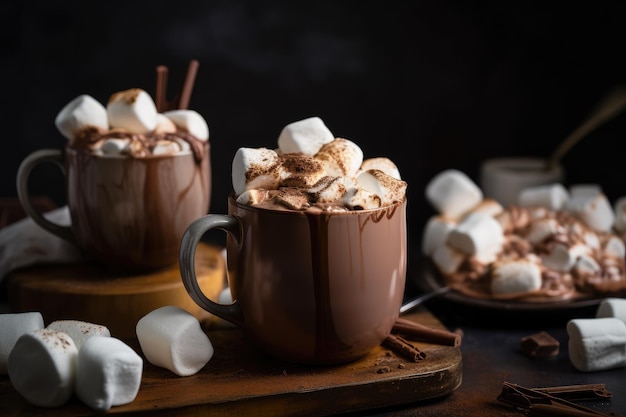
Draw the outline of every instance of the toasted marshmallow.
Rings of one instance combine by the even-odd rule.
[[[304,188],[308,188],[313,186],[325,176],[325,172],[323,164],[319,161],[310,156],[302,154],[283,154],[278,157],[280,162],[280,186]]]
[[[0,314],[0,375],[7,375],[7,361],[10,353],[19,337],[26,333],[36,330],[42,329],[44,326],[43,318],[40,312],[26,312],[22,313],[10,313]]]
[[[306,193],[312,196],[314,201],[321,203],[325,203],[340,202],[348,192],[354,193],[358,185],[355,179],[351,177],[338,177],[324,176],[317,183],[310,188],[306,189]]]
[[[62,135],[69,140],[73,140],[82,131],[86,129],[95,129],[99,131],[106,131],[109,127],[109,122],[106,108],[99,101],[88,95],[84,94],[77,97],[64,106],[55,118],[55,125]]]
[[[428,220],[424,228],[422,239],[422,253],[427,256],[432,256],[437,247],[444,245],[451,230],[457,225],[457,221],[441,215],[433,215]]]
[[[456,250],[445,244],[443,244],[435,248],[432,254],[432,259],[435,265],[440,272],[445,275],[449,275],[455,273],[466,258],[465,254]]]
[[[403,200],[406,193],[407,184],[404,180],[399,180],[391,176],[380,170],[372,169],[361,173],[357,178],[357,181],[360,186],[366,190],[377,195],[381,198],[382,205],[388,205]]]
[[[323,145],[314,157],[323,164],[326,174],[332,176],[355,176],[363,161],[363,153],[360,147],[355,143],[347,139],[341,138],[337,138],[332,141]]]
[[[512,296],[530,293],[539,290],[542,284],[541,270],[537,264],[525,259],[514,260],[498,261],[493,264],[491,280],[491,291],[494,295],[503,296]]]
[[[616,200],[613,206],[615,218],[614,223],[614,227],[617,232],[621,234],[626,233],[626,196],[622,196]]]
[[[335,137],[319,117],[311,117],[288,124],[282,130],[278,138],[278,144],[279,148],[282,153],[303,153],[310,156],[315,155],[323,145],[333,141]]]
[[[453,169],[448,169],[435,176],[427,185],[425,194],[427,199],[436,210],[447,217],[458,218],[471,209],[480,203],[483,198],[483,194],[479,187],[463,172]]]
[[[99,336],[110,337],[111,335],[109,330],[106,326],[78,320],[57,320],[50,323],[45,329],[63,332],[70,336],[79,350],[85,342],[88,339],[95,336]]]
[[[581,244],[567,245],[559,242],[552,245],[549,253],[541,256],[542,261],[545,266],[550,269],[561,272],[569,272],[580,256],[586,255],[590,255],[590,249],[585,245]]]
[[[487,214],[494,217],[500,214],[504,211],[504,207],[499,202],[494,199],[490,198],[485,198],[475,206],[469,210],[468,214],[471,213],[475,213],[479,212],[482,213]]]
[[[558,232],[559,228],[559,224],[556,219],[550,218],[544,218],[535,221],[531,223],[527,233],[525,237],[527,241],[534,245],[536,245],[542,242],[546,239],[554,235]]]
[[[209,128],[205,119],[197,112],[193,110],[183,109],[179,109],[177,110],[172,110],[164,112],[163,115],[170,119],[178,128],[190,134],[201,141],[208,141],[209,137]]]
[[[626,323],[626,299],[621,298],[607,297],[609,298],[602,299],[600,303],[596,312],[596,318],[600,318],[611,317],[617,318]]]
[[[380,196],[377,195],[366,190],[361,187],[356,187],[358,188],[348,190],[342,201],[344,205],[352,210],[361,210],[374,209],[378,208],[382,206],[382,202]]]
[[[363,160],[363,161],[357,175],[361,172],[367,171],[371,169],[377,169],[382,171],[389,175],[398,180],[402,179],[398,168],[396,164],[390,159],[386,157],[375,157]]]
[[[111,96],[107,104],[107,110],[109,123],[112,128],[119,128],[124,129],[132,133],[143,134],[154,130],[157,124],[157,111],[156,106],[151,96],[144,90],[137,88],[116,92]]]
[[[572,198],[566,203],[566,209],[575,215],[588,226],[593,229],[598,231],[609,232],[612,228],[615,220],[615,216],[613,209],[606,196],[600,192],[594,195],[593,191],[584,189],[587,191],[580,191],[572,194]]]
[[[41,329],[23,334],[17,341],[8,358],[8,374],[14,388],[31,404],[42,407],[56,407],[64,404],[69,401],[74,391],[74,387],[78,350],[70,336],[62,332],[45,329]]]
[[[164,306],[152,311],[141,318],[136,325],[136,333],[142,350],[148,361],[154,365],[168,369],[179,376],[188,376],[197,373],[213,357],[214,349],[209,339],[202,329],[197,318],[181,308],[174,306]]]
[[[520,207],[529,207],[538,206],[545,207],[551,210],[561,210],[570,197],[569,193],[563,185],[559,183],[555,183],[553,184],[530,187],[522,190],[518,196],[517,202]]]
[[[626,366],[626,324],[618,318],[611,317],[603,318],[575,319],[569,321],[566,326],[569,339],[568,343],[569,357],[572,364],[578,370],[587,372],[592,371],[598,371],[619,368]]]
[[[128,153],[130,149],[130,140],[128,139],[111,138],[104,140],[100,148],[101,153],[105,155],[118,155]]]
[[[257,205],[261,203],[269,198],[269,190],[259,189],[251,189],[244,192],[237,197],[236,201],[241,204],[250,205]]]
[[[156,142],[156,143],[152,151],[152,155],[173,155],[179,153],[181,149],[178,142],[167,140],[160,140]]]
[[[496,219],[489,215],[482,213],[472,213],[462,219],[453,230],[450,231],[446,243],[450,246],[468,255],[476,255],[481,256],[483,252],[488,253],[493,253],[494,249],[500,247],[504,240],[504,233],[501,225]]]
[[[85,341],[78,353],[77,360],[75,391],[78,398],[89,407],[97,411],[106,411],[115,406],[131,403],[135,399],[140,387],[143,368],[143,360],[131,347],[117,338],[109,337],[92,337]]]
[[[172,120],[162,113],[157,113],[157,123],[153,131],[158,134],[168,134],[175,133],[177,130],[176,124]]]
[[[279,161],[278,156],[275,151],[265,148],[248,148],[242,147],[237,150],[233,159],[232,166],[232,177],[233,189],[238,196],[247,190],[256,188],[273,189],[277,189],[280,181]]]

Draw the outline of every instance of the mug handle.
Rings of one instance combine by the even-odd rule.
[[[215,315],[240,327],[244,327],[244,315],[239,303],[236,299],[229,305],[216,303],[205,296],[198,283],[195,270],[195,256],[197,247],[200,240],[205,233],[212,229],[219,229],[229,234],[238,242],[241,240],[241,229],[239,226],[239,220],[233,216],[221,214],[207,214],[191,222],[182,235],[179,256],[179,264],[182,280],[186,290],[195,303],[205,310]]]
[[[50,221],[34,208],[30,200],[28,190],[28,183],[31,172],[38,164],[46,162],[50,162],[58,166],[64,175],[66,175],[62,151],[54,149],[42,149],[29,154],[21,163],[18,169],[17,176],[17,190],[18,198],[26,214],[31,217],[34,222],[49,232],[65,240],[75,244],[76,242],[71,227],[57,224]]]

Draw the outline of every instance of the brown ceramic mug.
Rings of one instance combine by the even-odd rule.
[[[184,230],[194,220],[208,213],[211,191],[210,149],[207,143],[201,160],[196,160],[193,153],[188,152],[172,155],[159,155],[137,158],[119,155],[103,156],[84,150],[67,147],[64,151],[53,149],[45,149],[33,152],[23,160],[18,170],[17,181],[18,197],[26,213],[45,230],[75,244],[90,258],[115,269],[142,270],[151,270],[174,265],[178,260],[178,250]],[[32,170],[41,163],[53,163],[60,167],[66,178],[67,203],[70,213],[71,227],[50,222],[31,205],[28,193],[28,183]]]
[[[372,210],[312,213],[258,208],[237,203],[232,195],[228,199],[229,215],[209,214],[192,222],[182,237],[179,261],[183,282],[192,299],[205,310],[240,327],[259,346],[276,358],[292,362],[311,364],[331,364],[351,361],[364,356],[388,336],[399,314],[406,281],[407,248],[406,227],[406,200],[390,206]],[[199,288],[194,271],[195,248],[203,235],[214,228],[225,231],[229,285],[234,302],[229,305],[219,304],[207,298]]]

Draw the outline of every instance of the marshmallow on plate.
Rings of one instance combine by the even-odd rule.
[[[141,318],[136,325],[136,334],[142,350],[148,361],[154,365],[168,369],[179,376],[188,376],[197,373],[213,357],[214,349],[209,339],[202,329],[197,318],[183,309],[175,306],[164,306],[152,311]]]
[[[45,329],[41,329],[23,334],[17,341],[8,358],[8,374],[14,388],[31,404],[42,407],[55,407],[65,404],[71,397],[74,391],[74,387],[78,349],[70,336],[63,332]]]
[[[0,375],[7,374],[7,361],[10,353],[19,337],[26,333],[36,330],[42,329],[44,326],[43,318],[40,312],[26,312],[22,313],[10,313],[0,314]]]
[[[109,127],[109,122],[106,108],[99,101],[88,95],[84,94],[77,97],[64,106],[55,118],[55,125],[62,135],[66,137],[68,140],[72,140],[78,136],[80,132],[86,129],[95,129],[101,131],[106,131]]]
[[[155,103],[150,95],[144,90],[137,88],[121,91],[113,94],[109,99],[107,106],[108,119],[111,127],[124,129],[132,133],[143,134],[154,130],[157,125],[158,114]]]
[[[402,179],[398,168],[396,164],[390,159],[386,157],[375,157],[363,160],[359,172],[366,171],[372,169],[377,169],[382,171],[389,175],[398,180]]]
[[[467,257],[464,253],[458,251],[444,244],[436,247],[432,254],[432,259],[438,270],[445,275],[449,275],[456,272]]]
[[[450,246],[468,255],[476,255],[480,257],[485,253],[491,253],[501,247],[504,241],[504,233],[501,224],[493,217],[484,213],[479,212],[472,213],[463,218],[448,235],[446,243]]]
[[[536,263],[526,259],[518,259],[516,260],[505,260],[497,262],[492,266],[491,281],[491,291],[494,295],[503,296],[512,296],[530,293],[539,290],[542,284],[541,269]]]
[[[45,329],[64,332],[70,336],[79,350],[85,342],[88,339],[94,336],[103,336],[108,337],[111,335],[109,330],[106,326],[78,320],[57,320],[50,323]]]
[[[617,232],[622,235],[626,233],[626,196],[622,196],[616,200],[613,206],[615,218],[614,223],[614,227]]]
[[[277,189],[280,182],[279,159],[278,154],[273,150],[265,148],[248,148],[242,147],[237,150],[232,162],[232,182],[235,193],[239,195],[247,190],[256,188],[273,189]]]
[[[278,139],[278,144],[279,148],[282,153],[296,153],[300,152],[310,156],[315,155],[323,145],[334,140],[334,136],[319,117],[311,117],[302,120],[290,123],[283,128]]]
[[[143,360],[132,348],[119,339],[112,337],[91,337],[84,342],[78,353],[76,371],[75,392],[79,399],[92,409],[99,411],[106,411],[115,406],[131,403],[135,399],[140,387],[143,368]]]
[[[570,360],[575,368],[581,371],[598,371],[622,367],[626,366],[626,324],[618,318],[612,317],[604,317],[606,318],[573,319],[568,322],[566,327],[569,338],[568,346]]]
[[[591,228],[598,231],[608,232],[612,229],[615,219],[615,215],[612,207],[605,194],[600,191],[594,193],[595,188],[588,189],[584,188],[576,192],[571,190],[572,196],[565,205],[565,209],[571,212]]]
[[[565,272],[570,271],[580,257],[586,255],[590,255],[590,248],[583,244],[579,243],[571,245],[564,244],[564,243],[557,242],[551,246],[549,253],[541,255],[542,263],[548,268],[556,271]]]
[[[363,152],[357,144],[347,139],[341,138],[337,138],[332,141],[323,145],[314,157],[323,164],[326,174],[332,176],[355,176],[363,162]]]
[[[436,175],[427,185],[425,194],[427,199],[436,210],[449,217],[458,218],[481,202],[483,198],[482,190],[463,172],[453,169],[448,169]]]
[[[518,205],[522,207],[542,206],[552,210],[561,210],[570,197],[569,193],[562,184],[558,183],[536,186],[523,189],[518,196]]]
[[[193,110],[183,109],[176,110],[172,110],[164,112],[163,115],[172,120],[175,125],[182,130],[187,132],[202,141],[208,141],[209,135],[209,128],[205,119],[197,112]]]
[[[370,192],[377,195],[381,198],[381,205],[388,205],[403,200],[406,193],[407,183],[404,181],[395,178],[378,169],[373,169],[361,173],[357,178],[357,181],[360,186]]]
[[[433,215],[428,220],[424,228],[422,239],[422,253],[427,256],[432,256],[436,248],[445,244],[449,233],[457,225],[457,221],[445,217],[441,215]]]

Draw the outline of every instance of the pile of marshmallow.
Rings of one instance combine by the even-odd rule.
[[[335,137],[319,117],[311,117],[286,125],[278,136],[278,149],[258,148],[238,148],[232,163],[232,182],[237,201],[243,204],[256,205],[269,200],[293,210],[303,210],[313,205],[325,206],[342,205],[344,209],[354,210],[373,209],[389,205],[404,200],[407,183],[401,179],[399,171],[394,162],[385,157],[365,159],[360,147],[349,139]]]
[[[472,296],[487,298],[542,300],[547,299],[571,298],[594,293],[611,293],[626,289],[625,262],[626,250],[622,236],[626,236],[626,197],[621,198],[612,206],[598,184],[573,185],[568,190],[560,183],[530,187],[521,191],[516,205],[505,208],[495,200],[484,197],[481,189],[465,174],[457,170],[450,169],[439,173],[426,186],[425,197],[437,212],[427,220],[422,237],[422,253],[430,258],[451,287]]]
[[[193,110],[183,109],[172,110],[159,113],[152,97],[145,90],[134,88],[114,93],[109,99],[106,107],[89,95],[84,94],[77,97],[64,106],[55,119],[55,124],[60,133],[67,138],[72,146],[86,147],[98,155],[129,155],[137,157],[152,155],[168,155],[189,152],[191,145],[181,136],[175,136],[179,131],[189,134],[201,141],[208,141],[209,131],[206,121],[200,114]]]
[[[42,315],[38,312],[0,314],[0,374],[8,374],[12,385],[29,403],[41,407],[56,407],[67,403],[74,393],[86,406],[98,411],[106,411],[112,407],[131,403],[137,397],[143,372],[143,359],[131,347],[121,340],[111,336],[109,329],[105,326],[78,320],[55,320],[45,327]],[[196,373],[208,363],[214,352],[212,344],[195,316],[176,306],[164,306],[149,312],[137,322],[136,333],[142,351],[146,359],[153,365],[167,369],[179,376],[188,376]]]

